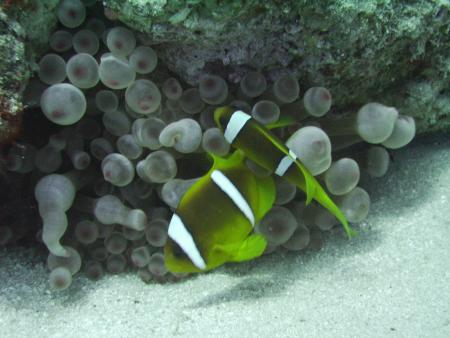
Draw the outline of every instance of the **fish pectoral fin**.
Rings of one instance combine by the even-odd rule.
[[[239,262],[253,259],[262,255],[267,245],[266,239],[260,234],[252,234],[243,241],[243,242],[227,244],[217,244],[214,246],[214,250],[219,251],[228,257],[229,261]]]
[[[256,188],[258,192],[258,201],[257,205],[253,206],[252,205],[255,216],[257,222],[261,220],[268,211],[272,208],[275,201],[276,191],[274,180],[271,176],[267,177],[255,177],[257,183]]]

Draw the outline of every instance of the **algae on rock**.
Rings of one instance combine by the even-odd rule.
[[[337,112],[354,111],[367,101],[381,101],[399,108],[400,112],[416,117],[419,132],[450,128],[450,60],[448,56],[450,49],[450,5],[448,1],[414,0],[407,3],[387,0],[374,0],[362,1],[350,0],[313,2],[304,0],[267,0],[232,0],[228,1],[202,0],[103,0],[106,9],[125,24],[142,32],[141,41],[152,45],[169,68],[189,83],[196,84],[201,73],[208,72],[224,76],[230,83],[237,82],[249,70],[257,69],[273,80],[283,73],[291,73],[299,78],[302,91],[312,86],[326,86],[333,94],[334,106]],[[16,2],[6,2],[0,17],[0,91],[2,116],[16,116],[22,110],[21,93],[31,73],[32,66],[46,48],[48,36],[55,26],[58,0],[39,1],[23,0]],[[0,128],[10,128],[11,123],[2,118]]]
[[[303,89],[316,85],[326,86],[333,94],[335,105],[342,111],[353,110],[368,101],[380,100],[397,107],[404,113],[413,115],[417,119],[419,132],[450,128],[450,108],[449,61],[445,56],[450,50],[450,18],[448,1],[415,0],[407,3],[398,1],[378,0],[359,1],[351,0],[314,2],[310,1],[287,1],[233,0],[222,2],[211,0],[179,0],[175,1],[157,0],[104,0],[105,6],[117,14],[120,21],[147,34],[149,44],[159,44],[158,52],[160,57],[174,71],[190,83],[195,84],[201,72],[215,72],[227,76],[229,81],[237,81],[249,69],[263,70],[272,78],[278,77],[280,73],[289,72],[299,77]]]
[[[0,5],[0,118],[0,144],[14,137],[20,129],[23,108],[22,95],[31,73],[32,65],[43,51],[47,50],[47,39],[56,24],[56,18],[55,9],[60,0],[30,1],[25,1],[10,2],[9,6],[6,2]]]

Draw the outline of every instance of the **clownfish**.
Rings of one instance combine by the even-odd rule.
[[[260,177],[253,174],[244,163],[245,156],[264,168],[294,184],[307,194],[307,205],[313,198],[332,213],[342,224],[350,237],[355,234],[341,211],[329,197],[317,181],[297,158],[294,152],[290,150],[267,128],[240,110],[234,111],[229,107],[222,107],[215,110],[214,118],[219,128],[223,131],[225,138],[236,150],[226,158],[213,157],[214,163],[208,173],[198,180],[183,196],[169,223],[167,243],[164,248],[165,264],[170,272],[200,272],[213,269],[227,262],[238,262],[252,259],[262,255],[268,243],[262,235],[253,232],[254,227],[272,207],[275,200],[275,187],[273,177]],[[277,126],[284,125],[281,121]]]
[[[342,224],[348,236],[352,237],[357,234],[349,225],[345,216],[326,193],[319,183],[297,157],[295,153],[291,150],[275,135],[270,130],[247,114],[239,110],[233,111],[231,107],[221,107],[215,110],[214,116],[215,122],[222,131],[227,142],[244,153],[248,158],[267,170],[295,185],[304,192],[306,193],[306,204],[308,204],[314,199],[338,219]],[[283,126],[283,122],[280,121],[273,126]]]
[[[256,177],[245,165],[243,152],[236,151],[225,159],[213,156],[214,163],[211,169],[184,194],[171,219],[168,230],[168,239],[164,248],[165,264],[168,270],[172,272],[198,272],[210,270],[228,262],[238,262],[252,259],[262,255],[267,245],[266,239],[260,234],[253,233],[253,228],[272,207],[275,199],[275,185],[272,177]]]

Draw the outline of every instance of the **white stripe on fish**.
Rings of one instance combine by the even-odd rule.
[[[241,111],[237,111],[232,114],[232,115],[225,129],[224,136],[228,143],[232,144],[232,143],[249,119],[251,119],[251,116]]]
[[[232,182],[232,181],[227,178],[222,172],[218,170],[214,170],[211,174],[211,178],[216,184],[234,203],[242,212],[247,218],[254,227],[255,223],[255,218],[251,209],[249,205],[245,199],[239,191]]]
[[[183,222],[179,216],[174,213],[170,222],[168,230],[168,236],[177,243],[186,254],[195,266],[202,270],[206,268],[206,264],[197,247],[192,237],[192,236],[186,228]]]
[[[289,150],[289,155],[284,156],[280,161],[275,171],[275,175],[276,174],[279,176],[283,176],[290,167],[295,161],[297,158],[296,154],[291,150]]]

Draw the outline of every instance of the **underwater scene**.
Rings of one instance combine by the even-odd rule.
[[[441,0],[388,1],[166,0],[1,0],[0,13],[0,337],[450,337],[450,2]]]

